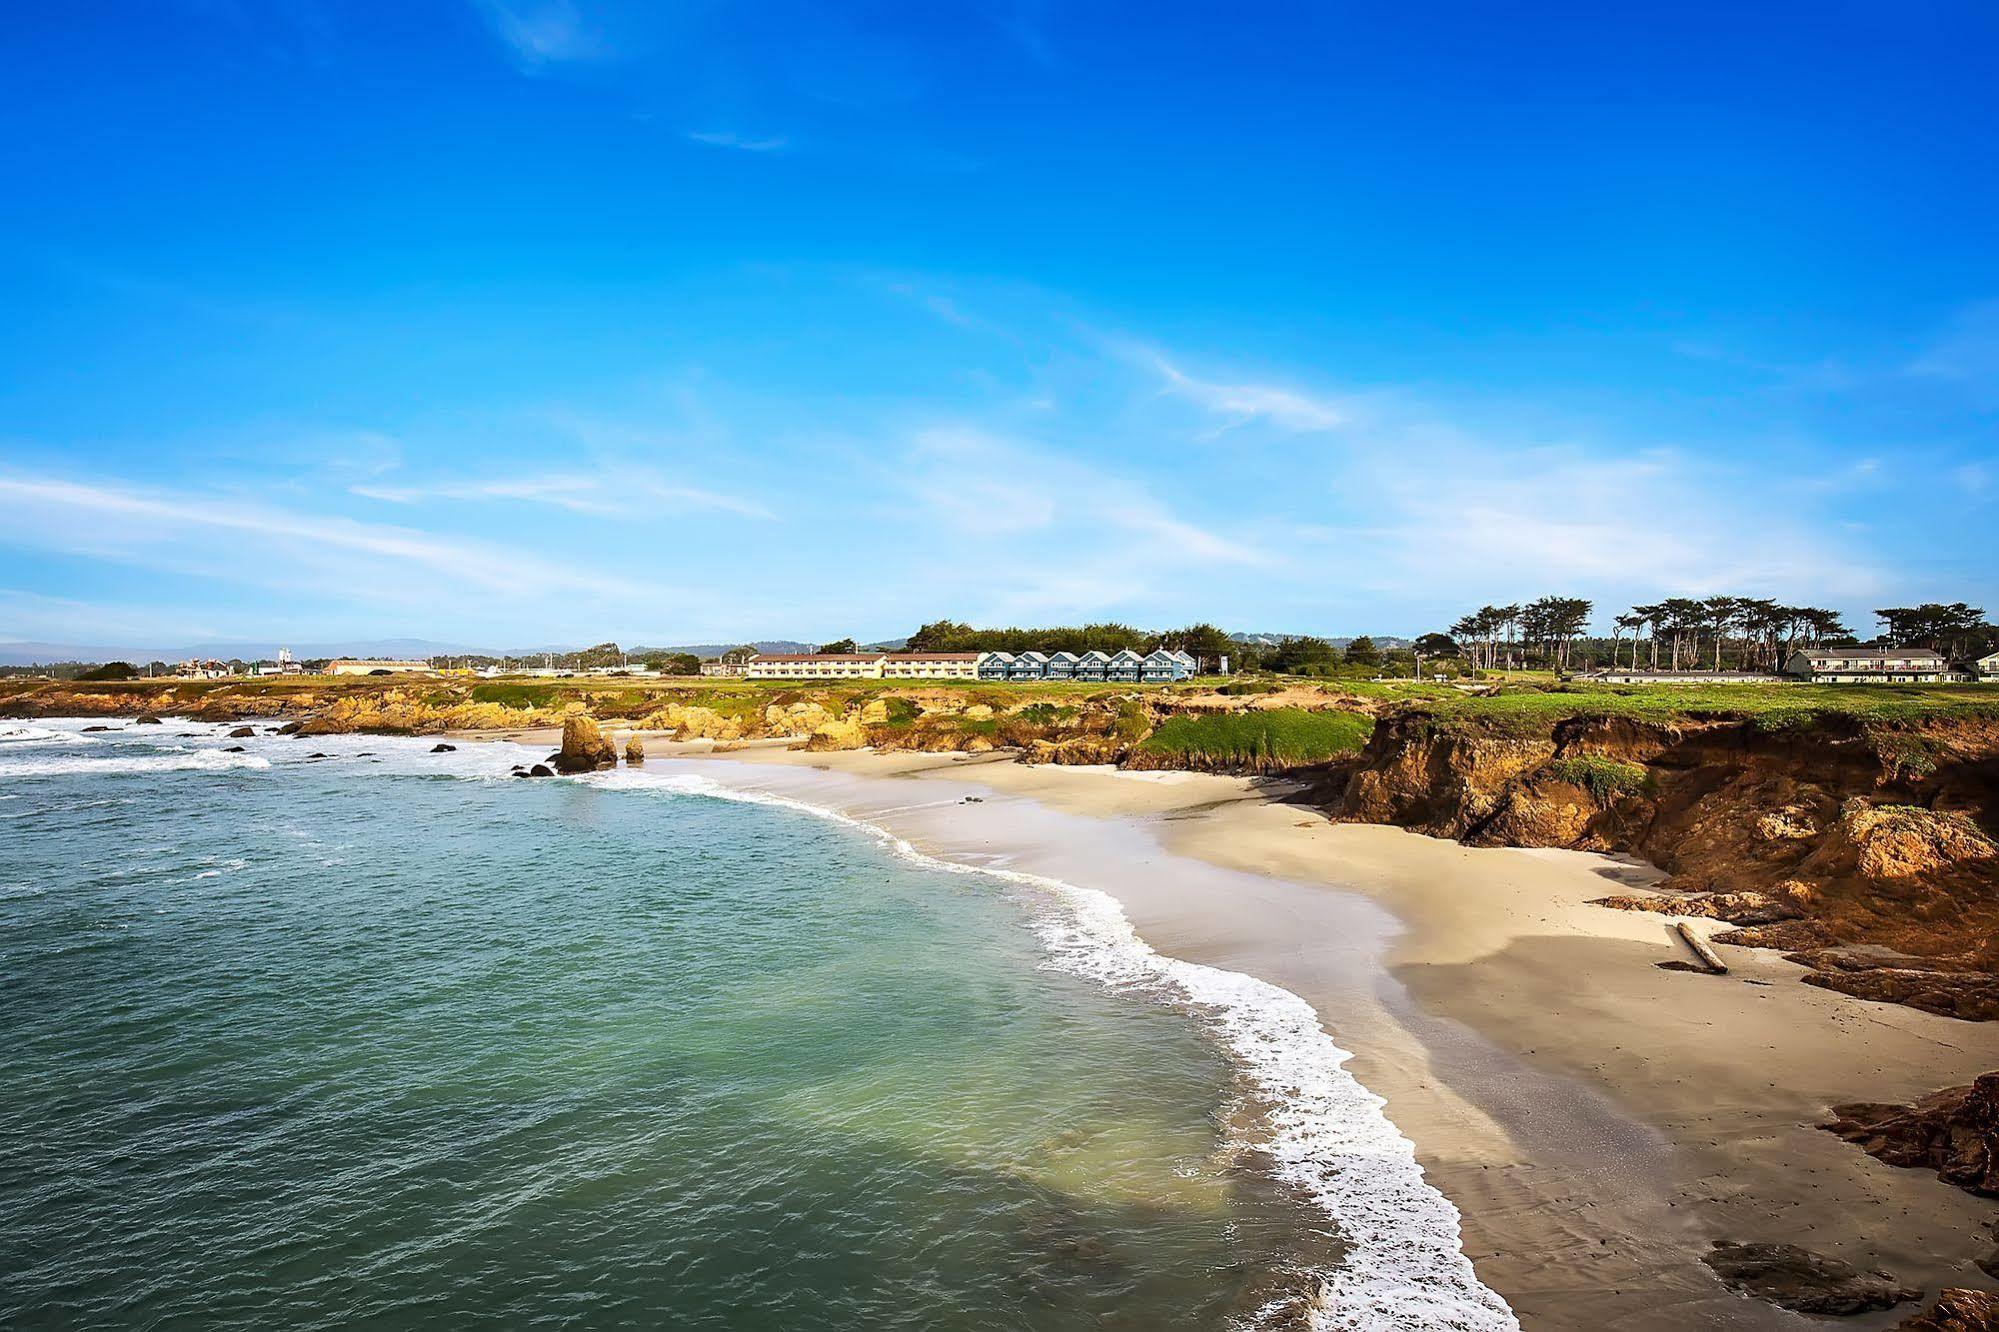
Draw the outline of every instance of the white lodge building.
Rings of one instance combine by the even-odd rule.
[[[976,652],[904,652],[883,654],[882,677],[890,679],[977,679],[981,654]]]
[[[1816,683],[1931,683],[1960,678],[1937,652],[1921,648],[1820,648],[1795,651],[1783,667],[1786,675]]]
[[[932,652],[757,654],[740,667],[743,677],[759,680],[830,680],[853,679],[927,680],[1091,680],[1167,682],[1191,678],[1197,668],[1193,658],[1183,652],[1158,650],[1145,657],[1127,649],[1110,658],[1095,650],[1076,657],[1066,653]]]

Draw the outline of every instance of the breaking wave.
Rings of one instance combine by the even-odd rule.
[[[1351,1055],[1326,1033],[1315,1010],[1299,996],[1255,977],[1162,956],[1139,936],[1112,895],[1046,876],[958,863],[926,854],[886,829],[826,807],[775,794],[734,788],[698,775],[636,773],[627,769],[583,779],[606,786],[628,785],[790,809],[858,828],[902,856],[943,872],[985,876],[1038,889],[1064,906],[1035,922],[1053,966],[1114,989],[1144,991],[1181,1003],[1199,1015],[1238,1062],[1258,1104],[1268,1107],[1268,1138],[1241,1144],[1266,1154],[1278,1179],[1304,1192],[1333,1222],[1347,1249],[1337,1269],[1316,1275],[1317,1289],[1302,1293],[1317,1332],[1518,1332],[1519,1322],[1503,1299],[1479,1280],[1461,1246],[1459,1212],[1424,1176],[1411,1143],[1383,1113],[1386,1103],[1345,1070]]]

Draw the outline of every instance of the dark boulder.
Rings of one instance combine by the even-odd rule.
[[[1847,1264],[1791,1244],[1717,1242],[1703,1260],[1730,1288],[1801,1313],[1842,1316],[1888,1308],[1920,1297],[1920,1292],[1902,1285],[1885,1272],[1862,1273]]]
[[[229,753],[242,753],[246,752],[245,747],[239,745],[237,746],[231,746],[223,748],[220,752]]]
[[[255,728],[250,726],[241,726],[229,732],[227,738],[236,739],[254,737],[256,733]]]
[[[135,725],[159,725],[163,724],[160,718],[154,715],[148,713],[139,715],[135,720]]]
[[[285,723],[276,728],[276,733],[283,735],[292,735],[297,733],[301,728],[303,724],[300,720],[293,720]]]
[[[527,775],[534,777],[551,777],[556,775],[555,771],[546,765],[542,764],[534,764]]]
[[[439,743],[434,746],[430,752],[434,754],[439,753],[455,752],[457,746],[446,743]]]
[[[119,729],[105,725],[92,725],[82,728],[83,733],[110,732]]]
[[[1999,1197],[1999,1070],[1981,1075],[1970,1085],[1942,1090],[1910,1105],[1879,1103],[1854,1103],[1834,1106],[1831,1118],[1819,1125],[1878,1159],[1895,1166],[1932,1170],[1945,1182],[1975,1194]]]

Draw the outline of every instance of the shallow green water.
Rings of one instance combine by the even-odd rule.
[[[0,742],[0,1022],[9,1056],[0,1091],[0,1327],[1135,1328],[1225,1326],[1283,1286],[1302,1217],[1217,1148],[1231,1065],[1183,1012],[1049,969],[1028,920],[1052,906],[1021,886],[914,865],[852,831],[799,813],[679,794],[481,777],[508,766],[498,750],[433,756],[418,742],[348,739],[306,745],[259,738],[238,756],[167,727],[98,736],[18,727]]]

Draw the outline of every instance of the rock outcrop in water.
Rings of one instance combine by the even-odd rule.
[[[1820,1126],[1890,1165],[1935,1171],[1942,1180],[1975,1194],[1999,1197],[1999,1071],[1982,1075],[1970,1085],[1942,1090],[1911,1105],[1860,1103],[1833,1106],[1832,1117]]]
[[[564,718],[561,748],[555,757],[555,767],[558,772],[570,774],[615,767],[617,757],[615,747],[592,718],[582,712],[571,712]]]
[[[626,766],[642,766],[645,759],[645,748],[641,739],[638,735],[634,734],[628,738],[624,754]]]

